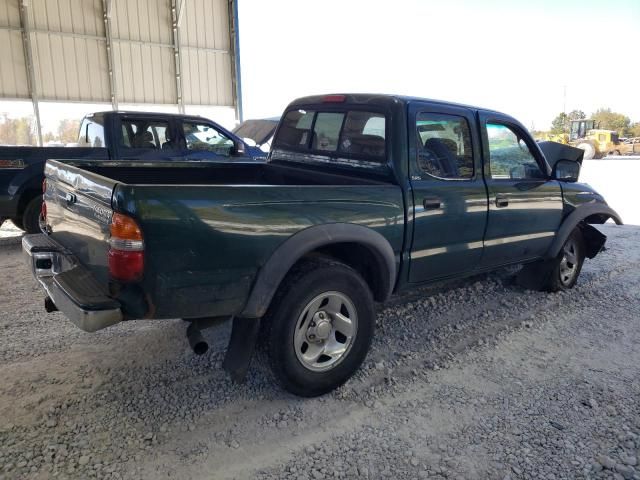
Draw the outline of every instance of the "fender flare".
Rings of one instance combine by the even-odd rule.
[[[395,254],[389,242],[379,233],[369,228],[360,225],[344,223],[333,223],[309,227],[296,233],[280,245],[273,253],[266,263],[260,268],[246,304],[239,316],[246,318],[260,318],[265,314],[271,301],[282,281],[293,265],[305,255],[319,248],[345,242],[360,244],[368,249],[375,257],[382,273],[384,299],[389,297],[395,284],[397,269]]]
[[[588,218],[595,215],[599,216],[602,221],[586,223],[603,223],[609,218],[613,219],[617,225],[622,225],[623,223],[619,215],[612,209],[604,204],[596,203],[598,204],[584,204],[579,206],[564,219],[546,255],[547,258],[555,258],[559,253],[572,231],[582,222]],[[602,246],[606,238],[603,234]]]

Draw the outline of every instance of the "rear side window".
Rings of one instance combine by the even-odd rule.
[[[122,119],[122,136],[121,145],[125,147],[136,149],[168,149],[171,145],[169,134],[169,124],[164,121],[156,121],[132,119]]]
[[[418,165],[422,171],[432,176],[444,179],[467,179],[472,178],[474,172],[470,130],[466,118],[453,115],[429,113],[420,113],[416,118],[417,137]]]
[[[310,110],[299,109],[286,112],[276,138],[273,147],[298,150],[307,150],[321,154],[334,151],[340,157],[366,157],[367,160],[384,161],[386,152],[386,124],[384,114],[373,112],[360,111],[336,112],[318,112]]]
[[[104,132],[104,128],[102,119],[97,117],[90,118],[85,118],[80,129],[78,142],[81,146],[96,147],[96,148],[105,147]]]

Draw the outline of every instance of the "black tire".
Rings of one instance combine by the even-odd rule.
[[[24,230],[24,226],[22,221],[22,217],[17,217],[19,218],[12,218],[11,221],[15,226],[21,230]]]
[[[585,257],[585,247],[583,237],[579,228],[575,228],[569,236],[553,264],[553,268],[547,284],[545,290],[553,292],[570,289],[574,287],[580,274]],[[564,261],[572,267],[571,275],[566,275],[563,271]],[[566,249],[571,249],[571,254],[568,250]]]
[[[585,257],[585,247],[583,237],[579,228],[575,228],[569,236],[556,258],[549,260],[536,262],[531,264],[525,265],[519,273],[517,279],[519,284],[527,288],[550,292],[554,292],[568,290],[574,287],[578,279]]]
[[[367,355],[375,330],[375,313],[372,293],[363,278],[351,267],[329,259],[320,258],[301,262],[286,277],[275,296],[263,321],[265,346],[272,370],[281,387],[297,396],[310,397],[319,396],[335,389],[347,381],[361,365]],[[311,329],[315,318],[331,318],[328,337],[315,343],[321,350],[324,343],[335,345],[344,336],[345,353],[330,359],[336,364],[327,363],[324,371],[314,371],[312,365],[306,367],[299,355],[304,355],[304,348],[296,349],[296,329],[303,333],[303,344],[308,341]],[[323,295],[329,295],[332,299],[341,298],[348,302],[350,324],[355,324],[353,336],[348,338],[341,334],[336,326],[335,316],[327,312],[328,304],[324,304]],[[315,315],[305,324],[313,300],[320,303]],[[345,312],[347,307],[338,300],[340,312]],[[319,362],[326,355],[319,355]],[[355,312],[355,321],[351,318]],[[320,330],[318,323],[318,338]],[[306,348],[311,348],[310,342]]]
[[[39,222],[42,206],[42,196],[37,196],[28,203],[23,213],[21,225],[15,224],[20,228],[29,234],[41,232]]]

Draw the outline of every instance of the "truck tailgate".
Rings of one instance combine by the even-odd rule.
[[[45,167],[46,189],[44,196],[46,207],[46,223],[51,239],[71,252],[95,277],[106,289],[109,277],[108,268],[109,231],[112,214],[111,200],[116,181],[58,161],[48,160]]]

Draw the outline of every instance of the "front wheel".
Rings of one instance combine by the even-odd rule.
[[[572,288],[576,283],[582,268],[585,256],[584,242],[580,230],[576,229],[571,234],[563,246],[560,253],[557,258],[550,279],[549,290],[553,291],[566,290]]]
[[[355,270],[344,264],[326,259],[315,259],[300,263],[286,278],[275,297],[265,318],[267,350],[273,373],[283,388],[299,396],[311,397],[321,395],[334,389],[346,382],[360,366],[366,356],[374,333],[375,317],[372,294],[367,284]]]
[[[520,285],[526,288],[544,291],[554,292],[571,289],[576,283],[580,273],[585,257],[585,251],[584,240],[582,235],[580,229],[576,228],[568,237],[557,257],[549,260],[535,262],[524,266],[518,274],[517,280]]]

